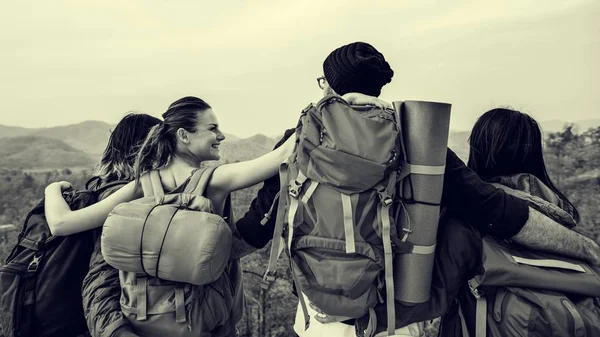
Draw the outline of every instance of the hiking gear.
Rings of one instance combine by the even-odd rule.
[[[264,279],[266,283],[273,281],[277,258],[285,246],[289,252],[293,279],[298,293],[304,293],[320,310],[329,315],[360,318],[372,311],[372,307],[382,299],[382,288],[387,286],[388,314],[394,315],[392,259],[393,254],[408,251],[412,248],[402,243],[397,236],[393,216],[396,175],[401,154],[397,136],[399,132],[394,111],[370,106],[351,106],[339,96],[327,96],[316,105],[310,105],[303,110],[298,135],[299,142],[294,154],[281,165],[279,173],[281,188],[269,263]],[[304,298],[300,296],[300,304],[303,310],[306,329],[310,322]]]
[[[127,272],[142,273],[165,280],[201,285],[213,282],[222,274],[229,260],[231,251],[232,235],[231,229],[224,219],[214,213],[212,202],[202,195],[216,166],[203,170],[197,170],[192,176],[183,193],[165,194],[157,171],[153,170],[141,180],[145,198],[121,204],[114,208],[105,222],[102,237],[102,253],[108,263],[115,268]]]
[[[0,324],[4,336],[11,337],[15,336],[26,337],[74,336],[87,333],[87,328],[82,307],[81,284],[87,272],[95,240],[99,236],[98,231],[94,229],[67,236],[52,236],[46,220],[44,199],[41,199],[28,214],[16,244],[0,270]],[[101,194],[110,190],[119,188],[128,183],[127,181],[116,181],[97,188],[89,188],[93,179],[86,184],[86,190],[69,190],[62,193],[71,210],[81,209],[97,202]]]
[[[444,179],[451,107],[450,104],[430,102],[406,101],[393,103],[400,116],[402,152],[406,154],[406,161],[401,164],[397,194],[404,204],[406,216],[401,216],[396,225],[399,230],[398,234],[402,241],[406,241],[419,247],[411,252],[394,256],[395,299],[405,303],[421,303],[429,300],[437,232]]]
[[[578,260],[544,252],[536,252],[521,246],[484,237],[482,252],[481,273],[469,281],[468,285],[472,295],[460,301],[459,313],[463,337],[474,336],[600,336],[600,269]],[[557,221],[569,227],[575,226],[575,222],[570,214],[548,200],[556,200],[556,195],[533,175],[521,174],[510,177],[502,177],[497,185],[508,193],[528,201],[529,205]]]
[[[223,218],[214,213],[211,201],[203,196],[209,180],[216,167],[196,170],[182,193],[165,194],[157,171],[153,170],[142,176],[141,182],[144,193],[144,198],[120,205],[115,208],[105,223],[102,239],[102,252],[107,262],[119,270],[121,289],[121,309],[136,333],[147,337],[160,336],[190,337],[209,332],[213,336],[226,336],[235,335],[235,325],[241,318],[243,310],[243,291],[241,285],[241,270],[237,260],[229,261],[232,237],[232,230]],[[225,207],[228,213],[232,209],[228,201]]]

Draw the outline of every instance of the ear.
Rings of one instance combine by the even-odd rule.
[[[179,128],[176,133],[178,141],[179,141],[185,144],[189,144],[190,140],[189,139],[189,132],[183,128]]]

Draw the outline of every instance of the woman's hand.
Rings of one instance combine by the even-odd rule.
[[[46,187],[45,191],[46,195],[48,192],[52,193],[55,191],[57,191],[61,193],[65,191],[73,188],[71,184],[72,183],[70,183],[66,181],[59,181],[61,182],[56,182],[52,183]]]
[[[353,92],[343,95],[342,97],[345,101],[352,105],[373,105],[378,107],[382,109],[393,109],[393,105],[388,102],[381,100],[376,97],[367,95],[360,93]]]

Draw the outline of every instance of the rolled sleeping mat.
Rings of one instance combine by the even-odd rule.
[[[400,212],[396,226],[400,239],[414,245],[413,252],[404,254],[395,254],[394,259],[394,267],[395,299],[409,305],[425,302],[429,299],[434,256],[447,151],[451,105],[446,103],[418,101],[395,101],[393,104],[400,122],[402,147],[406,157],[399,175],[398,192],[404,207]]]

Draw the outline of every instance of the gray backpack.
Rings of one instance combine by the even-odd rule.
[[[351,106],[339,96],[329,96],[303,110],[298,136],[299,142],[295,152],[280,168],[281,190],[270,260],[265,279],[268,283],[273,279],[277,257],[285,246],[290,257],[291,271],[305,317],[305,328],[310,322],[303,294],[325,314],[356,318],[369,317],[372,327],[375,322],[373,307],[379,302],[386,302],[390,320],[388,330],[394,331],[394,302],[393,255],[411,251],[411,245],[399,238],[396,218],[401,210],[400,201],[395,194],[397,177],[403,155],[398,135],[399,127],[395,111],[369,106]]]
[[[243,313],[243,296],[241,271],[238,260],[230,258],[233,227],[215,213],[210,200],[202,196],[215,167],[195,171],[183,192],[165,194],[157,170],[141,176],[144,198],[121,204],[114,209],[105,222],[102,237],[102,252],[107,262],[118,270],[122,290],[121,299],[121,309],[138,335],[149,337],[233,336],[236,332],[235,325]],[[230,210],[230,205],[226,205],[226,209]]]

